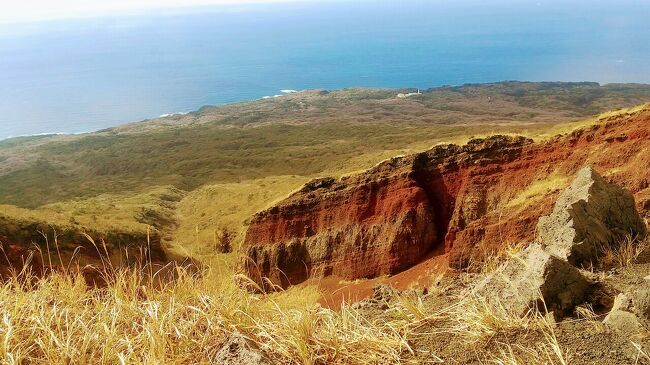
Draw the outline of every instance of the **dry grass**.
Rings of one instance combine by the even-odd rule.
[[[234,284],[234,280],[216,280],[214,272],[208,270],[201,278],[178,267],[176,279],[162,284],[157,289],[151,286],[148,271],[119,270],[112,273],[109,287],[99,290],[89,289],[81,276],[55,274],[32,285],[26,276],[15,277],[0,287],[0,354],[6,364],[66,364],[74,363],[111,364],[163,363],[170,364],[208,363],[235,330],[254,341],[274,363],[311,364],[386,364],[398,362],[402,353],[409,350],[406,339],[413,317],[405,314],[403,319],[386,322],[371,322],[347,305],[337,312],[314,305],[318,294],[313,287],[295,288],[286,292],[264,295],[254,295]]]
[[[601,248],[601,265],[604,267],[616,267],[621,268],[628,267],[635,263],[638,259],[650,246],[650,239],[645,237],[645,239],[628,235],[624,238],[616,245],[607,245]]]
[[[481,254],[477,256],[479,258],[471,258],[470,263],[468,267],[468,271],[485,274],[490,273],[495,271],[509,259],[515,256],[523,250],[527,245],[523,242],[514,243],[510,242],[505,242],[495,247],[492,246],[488,247],[480,247]]]
[[[528,347],[517,345],[504,344],[497,355],[488,362],[499,365],[565,365],[570,364],[569,360],[570,356],[559,347],[556,337],[547,337],[545,341],[540,343],[534,347]]]
[[[154,280],[161,275],[144,266],[138,270],[112,269],[106,271],[108,286],[102,289],[87,288],[83,277],[58,273],[36,282],[22,272],[0,286],[0,356],[6,364],[116,364],[182,364],[209,363],[235,331],[251,340],[273,364],[387,364],[416,363],[415,355],[420,349],[412,348],[413,340],[425,336],[453,337],[470,347],[491,344],[492,352],[483,352],[487,364],[568,364],[569,354],[558,344],[553,317],[533,309],[523,316],[504,306],[480,297],[459,297],[442,306],[432,304],[427,297],[412,291],[397,294],[386,310],[375,316],[347,304],[337,311],[320,307],[316,302],[321,295],[314,286],[303,286],[272,294],[253,294],[241,287],[247,278],[232,275],[232,269],[216,265],[199,275],[180,268],[174,268],[175,278],[167,281]],[[443,361],[433,353],[432,358]]]
[[[633,342],[632,343],[632,344],[638,352],[637,360],[635,364],[639,363],[639,360],[643,359],[644,360],[650,361],[650,355],[645,351],[643,349],[641,345],[637,343]]]
[[[459,298],[457,302],[440,308],[432,308],[423,296],[411,290],[397,295],[383,315],[368,316],[364,311],[345,304],[338,312],[316,305],[320,294],[314,286],[295,287],[289,290],[270,294],[253,294],[241,284],[255,285],[223,265],[215,265],[198,274],[181,267],[170,268],[174,278],[162,280],[163,270],[153,272],[151,265],[143,265],[136,270],[110,267],[100,272],[108,284],[105,288],[89,288],[81,275],[68,272],[57,272],[39,281],[25,272],[17,273],[0,286],[0,356],[5,364],[116,364],[171,364],[210,363],[235,331],[251,340],[272,364],[385,364],[410,363],[415,352],[411,347],[413,339],[423,335],[421,329],[427,325],[449,323],[436,328],[435,333],[444,336],[460,336],[468,342],[489,341],[500,334],[542,331],[546,339],[529,350],[507,344],[503,348],[517,349],[517,355],[535,353],[554,360],[548,364],[563,364],[560,350],[554,335],[552,318],[533,311],[521,318],[502,306],[491,304],[480,298]]]
[[[532,183],[524,190],[511,200],[506,203],[506,207],[509,208],[520,206],[528,206],[546,196],[552,192],[561,190],[568,186],[569,182],[568,178],[557,173],[553,173],[544,179],[535,181]]]
[[[546,319],[546,316],[541,315],[539,312],[531,310],[523,316],[519,313],[512,311],[512,309],[493,301],[488,301],[485,297],[474,296],[468,299],[459,301],[462,304],[457,307],[457,311],[453,316],[456,320],[456,324],[454,327],[454,332],[459,333],[469,342],[485,341],[490,339],[501,333],[514,333],[514,331],[529,331],[539,329]]]
[[[560,345],[555,332],[556,323],[552,314],[532,308],[524,315],[514,312],[509,308],[497,302],[488,302],[485,298],[476,296],[461,301],[452,315],[457,323],[451,331],[461,336],[469,343],[485,343],[496,342],[498,349],[496,353],[488,354],[488,363],[504,365],[526,364],[565,365],[570,363],[570,354]],[[518,344],[513,344],[510,339],[514,336],[517,340]],[[530,345],[521,345],[522,340]],[[526,337],[531,339],[525,341]],[[541,340],[536,338],[541,336]]]
[[[575,308],[575,313],[578,319],[585,321],[590,324],[593,328],[595,333],[603,333],[607,331],[606,325],[602,322],[604,315],[600,315],[596,314],[591,304],[585,304]]]
[[[179,202],[177,212],[178,226],[174,234],[174,241],[175,245],[185,250],[188,255],[205,255],[213,252],[216,241],[215,233],[223,228],[227,228],[236,233],[234,245],[236,249],[244,239],[246,221],[256,212],[266,208],[300,187],[309,179],[301,176],[276,176],[267,178],[224,184],[208,185],[191,192]]]

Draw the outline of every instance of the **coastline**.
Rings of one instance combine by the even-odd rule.
[[[277,94],[272,96],[264,96],[259,98],[249,99],[243,99],[238,101],[222,103],[210,104],[202,106],[191,111],[164,113],[154,117],[142,119],[137,121],[122,122],[98,129],[74,132],[44,132],[5,136],[0,137],[0,143],[8,140],[20,138],[41,137],[51,136],[80,135],[92,133],[95,133],[104,129],[115,127],[126,124],[135,123],[152,120],[187,115],[206,106],[221,106],[238,103],[254,102],[255,101],[277,98],[292,94],[298,94],[308,90],[281,89],[279,90],[281,94]]]

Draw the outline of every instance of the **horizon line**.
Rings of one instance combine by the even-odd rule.
[[[67,21],[100,19],[116,17],[126,17],[148,15],[178,15],[194,13],[201,10],[212,9],[239,9],[250,8],[251,6],[296,3],[341,2],[347,0],[193,0],[197,2],[183,2],[158,6],[152,4],[148,5],[131,7],[117,7],[109,9],[79,10],[72,10],[68,13],[64,14],[60,13],[44,14],[33,16],[28,14],[24,16],[17,15],[12,17],[0,17],[0,26],[21,25],[37,25],[43,23],[49,23],[63,21]]]

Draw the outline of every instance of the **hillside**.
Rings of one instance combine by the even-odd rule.
[[[311,278],[348,281],[394,275],[430,260],[447,263],[453,269],[472,269],[511,243],[531,242],[540,229],[535,227],[540,217],[549,213],[560,192],[569,185],[578,170],[589,165],[634,194],[631,205],[645,218],[650,218],[650,186],[647,169],[650,164],[650,107],[646,105],[628,112],[605,116],[593,124],[540,143],[523,137],[494,136],[471,140],[465,145],[440,145],[421,153],[389,159],[360,174],[339,178],[323,178],[311,181],[300,190],[266,210],[256,214],[247,230],[244,252],[249,259],[246,266],[248,275],[263,286],[266,279],[284,288]],[[607,222],[616,221],[619,217],[607,216]],[[405,287],[413,283],[401,282]]]
[[[2,161],[0,202],[30,208],[73,198],[147,189],[153,185],[173,185],[184,190],[190,190],[207,183],[235,182],[279,175],[296,175],[309,176],[326,172],[347,172],[365,168],[394,153],[429,147],[439,142],[491,133],[505,132],[550,135],[547,127],[590,117],[608,110],[642,104],[650,95],[650,86],[543,83],[504,83],[433,89],[401,100],[393,90],[348,90],[328,93],[310,92],[295,94],[276,99],[215,107],[206,107],[195,113],[132,124],[86,135],[21,138],[0,142],[0,157]]]
[[[397,90],[310,91],[276,99],[201,109],[194,113],[132,124],[86,135],[27,137],[0,142],[0,279],[0,362],[64,364],[76,363],[267,364],[420,364],[424,363],[537,365],[596,364],[603,365],[650,364],[650,239],[646,220],[650,217],[649,155],[650,86],[510,82],[434,89],[405,98],[396,97]],[[234,234],[234,252],[217,252],[225,228]],[[183,255],[200,259],[187,266]]]
[[[393,158],[365,172],[340,179],[322,178],[311,182],[252,219],[246,244],[274,245],[254,238],[260,232],[294,237],[279,245],[277,261],[291,280],[302,274],[289,265],[317,257],[309,246],[303,258],[298,233],[307,232],[321,242],[343,230],[326,224],[340,224],[347,211],[348,236],[358,235],[353,242],[331,240],[330,257],[346,264],[333,266],[332,274],[351,273],[345,278],[330,276],[281,289],[256,282],[214,263],[195,271],[173,266],[173,275],[160,280],[160,272],[143,262],[128,268],[112,266],[100,272],[105,287],[88,286],[83,276],[58,271],[37,279],[27,271],[6,275],[0,289],[2,357],[20,363],[212,363],[228,365],[307,364],[420,364],[424,363],[542,365],[607,365],[650,364],[650,280],[650,242],[643,216],[648,217],[647,145],[650,108],[644,106],[606,115],[591,124],[538,144],[523,137],[496,136],[472,141],[463,146],[443,145],[415,155]],[[421,242],[399,242],[384,255],[339,255],[349,248],[371,251],[380,249],[386,234],[408,241],[423,232],[437,244],[441,220],[428,219],[432,232],[408,224],[427,226],[426,214],[441,212],[425,205],[444,184],[432,184],[429,197],[408,179],[420,176],[420,183],[445,177],[465,188],[458,192],[452,222],[457,233],[490,222],[496,212],[506,206],[503,224],[517,229],[505,231],[515,242],[498,241],[491,251],[481,251],[469,270],[449,270],[436,255],[409,269],[367,280],[354,275],[361,270],[377,269],[372,259],[389,259],[379,264],[406,262]],[[231,184],[220,189],[205,187],[202,195],[229,194],[233,200],[243,198]],[[350,199],[336,207],[344,195],[364,198],[364,188],[370,199]],[[480,204],[480,193],[498,206]],[[172,190],[161,190],[155,197],[173,196]],[[469,246],[476,242],[465,241],[446,247]],[[446,168],[444,175],[436,174],[436,166]],[[420,174],[407,172],[409,168],[420,169]],[[312,227],[305,218],[321,223]],[[282,182],[270,179],[267,187]],[[481,206],[491,207],[478,216]],[[201,200],[189,205],[208,204]],[[30,211],[18,209],[26,217]],[[523,236],[534,237],[532,244]]]
[[[585,123],[593,116],[604,111],[640,104],[650,99],[650,85],[600,85],[593,83],[504,83],[435,88],[407,98],[397,98],[396,94],[415,90],[379,90],[353,89],[329,92],[310,91],[288,95],[280,98],[214,107],[205,107],[197,112],[126,125],[85,135],[24,137],[0,142],[0,205],[34,209],[42,223],[59,214],[117,229],[142,224],[141,211],[145,209],[164,210],[156,199],[140,200],[139,206],[133,205],[134,197],[154,196],[150,192],[171,186],[185,197],[171,216],[165,219],[171,228],[166,233],[168,244],[187,251],[205,253],[212,252],[216,231],[226,227],[241,234],[246,220],[254,213],[294,190],[313,177],[329,175],[339,176],[368,168],[380,161],[398,155],[421,151],[440,143],[463,143],[470,138],[499,133],[523,134],[536,139],[543,139]],[[2,213],[10,216],[15,209],[5,208]]]

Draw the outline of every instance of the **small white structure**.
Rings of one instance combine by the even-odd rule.
[[[417,92],[413,93],[400,93],[396,96],[399,98],[407,98],[416,95],[420,95],[421,93],[419,89],[417,89]]]

